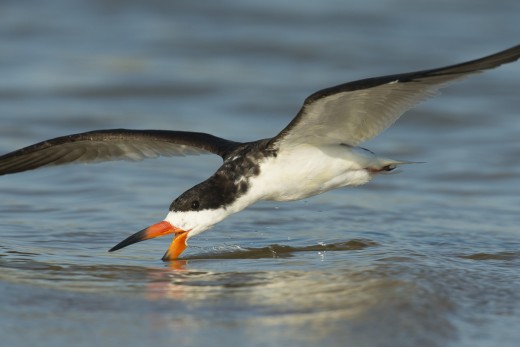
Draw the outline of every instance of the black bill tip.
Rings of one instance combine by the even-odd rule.
[[[113,252],[130,245],[138,242],[143,241],[149,238],[147,234],[147,228],[146,228],[128,237],[107,251],[109,252]]]

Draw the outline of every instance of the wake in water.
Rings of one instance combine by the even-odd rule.
[[[328,244],[321,243],[316,245],[297,247],[275,244],[264,247],[256,248],[242,248],[240,247],[222,251],[220,250],[216,253],[203,254],[195,255],[183,258],[184,260],[196,259],[250,259],[273,258],[286,258],[293,257],[294,253],[305,252],[345,251],[360,250],[369,247],[377,246],[379,244],[371,240],[361,239],[355,239],[344,242],[340,242]]]

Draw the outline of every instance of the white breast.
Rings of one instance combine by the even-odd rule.
[[[269,158],[261,164],[261,174],[250,181],[251,187],[247,195],[258,200],[266,200],[283,201],[296,200],[319,194],[329,190],[345,186],[366,184],[372,176],[365,168],[369,167],[378,162],[378,158],[372,153],[363,149],[340,145],[333,145],[318,147],[307,145],[301,145],[289,150],[281,151],[277,157]]]

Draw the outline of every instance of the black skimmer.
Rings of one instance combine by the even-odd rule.
[[[362,185],[368,182],[377,174],[387,172],[406,162],[379,157],[358,145],[376,136],[392,124],[406,111],[451,83],[472,74],[518,60],[520,56],[520,45],[483,58],[445,67],[360,80],[320,90],[306,98],[298,115],[275,137],[245,143],[235,142],[204,133],[160,130],[136,130],[118,129],[93,131],[54,138],[0,156],[0,175],[15,173],[47,166],[75,163],[115,160],[138,160],[160,156],[175,156],[192,154],[213,153],[222,157],[224,163],[212,176],[183,193],[172,202],[164,220],[134,234],[109,250],[114,251],[140,241],[174,233],[174,238],[162,260],[174,260],[185,250],[188,239],[207,230],[230,215],[239,212],[259,200],[286,201],[302,199],[341,187]]]

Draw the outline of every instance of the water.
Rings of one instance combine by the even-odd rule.
[[[365,187],[340,190],[295,203],[260,203],[191,240],[183,259],[169,263],[159,261],[170,240],[151,240],[111,254],[105,251],[130,234],[163,218],[172,199],[210,174],[221,160],[210,156],[60,167],[0,177],[0,335],[5,346],[175,345],[179,346],[232,345],[261,346],[515,346],[520,338],[520,236],[518,211],[520,206],[519,119],[520,64],[516,63],[470,78],[409,113],[383,135],[364,145],[380,155],[427,163],[405,167],[402,173],[380,177]],[[305,96],[321,88],[359,78],[440,66],[478,57],[518,44],[518,1],[438,1],[428,4],[406,1],[265,1],[258,3],[231,0],[207,3],[188,1],[4,1],[0,5],[0,153],[56,136],[96,129],[121,127],[204,131],[235,140],[249,140],[272,136],[291,120]]]

